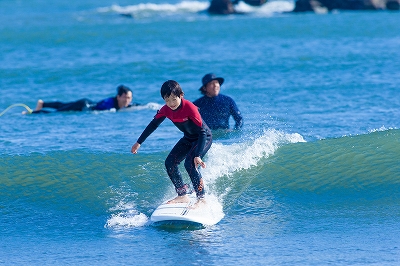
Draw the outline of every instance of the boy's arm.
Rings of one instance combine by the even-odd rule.
[[[150,136],[157,128],[165,119],[165,117],[162,117],[158,118],[154,118],[148,125],[145,129],[140,136],[137,141],[138,144],[142,144],[146,139],[149,135]]]

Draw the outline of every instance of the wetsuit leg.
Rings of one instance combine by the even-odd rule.
[[[195,166],[194,161],[195,154],[194,153],[197,147],[197,141],[196,141],[192,143],[192,146],[186,157],[185,164],[184,164],[187,172],[191,179],[193,186],[193,187],[196,192],[197,197],[200,198],[204,197],[205,192],[204,187],[203,180],[201,174]],[[201,151],[200,158],[203,158],[207,152],[210,148],[212,143],[212,137],[211,135],[207,137],[205,146],[204,147],[203,151]]]
[[[43,108],[50,108],[57,109],[63,106],[64,105],[66,104],[64,103],[59,101],[56,101],[52,102],[43,102]]]
[[[73,102],[68,102],[66,103],[57,101],[53,102],[44,102],[43,104],[43,108],[53,108],[57,110],[58,111],[82,111],[92,104],[96,103],[88,99],[84,98]]]
[[[66,104],[64,103],[59,101],[55,101],[53,102],[43,102],[43,104],[42,108],[49,108],[56,109],[56,110]],[[50,111],[45,109],[40,109],[42,110],[34,110],[32,113],[34,114],[47,113],[51,113],[54,111]]]
[[[193,144],[184,138],[181,138],[177,143],[171,151],[167,157],[165,161],[165,166],[169,177],[174,185],[177,193],[180,196],[187,194],[186,187],[183,182],[181,174],[178,167],[180,163],[184,160],[186,156],[191,149]]]

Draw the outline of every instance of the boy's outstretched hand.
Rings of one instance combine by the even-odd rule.
[[[206,168],[206,164],[204,163],[200,157],[194,157],[194,163],[196,168],[198,168],[200,165],[202,168]]]
[[[140,144],[136,142],[133,146],[132,145],[131,152],[134,154],[136,154],[138,149],[139,149],[141,145]]]

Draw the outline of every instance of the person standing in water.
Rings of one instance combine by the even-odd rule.
[[[240,129],[243,125],[243,118],[235,102],[231,97],[221,94],[220,93],[220,88],[224,81],[224,78],[220,77],[216,77],[216,74],[210,73],[205,75],[202,79],[202,85],[199,90],[204,96],[198,99],[193,102],[199,109],[201,115],[208,125],[212,130],[221,129],[229,129],[229,119],[231,115],[235,122],[234,129]]]
[[[198,170],[199,165],[204,169],[206,166],[202,159],[210,148],[212,143],[212,135],[211,131],[203,120],[196,106],[191,102],[183,98],[184,94],[182,89],[178,82],[172,80],[168,80],[161,86],[161,96],[164,100],[165,104],[157,113],[142,133],[135,144],[131,148],[131,153],[136,154],[141,145],[158,127],[166,118],[170,119],[179,130],[183,132],[183,136],[175,145],[165,160],[165,165],[167,173],[173,184],[178,196],[167,203],[184,203],[189,202],[188,191],[188,186],[184,184],[178,166],[185,158],[184,165],[193,185],[198,201],[196,204],[204,201],[205,192],[203,181],[201,174]]]

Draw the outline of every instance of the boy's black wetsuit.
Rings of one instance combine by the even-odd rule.
[[[111,97],[100,101],[101,102],[95,102],[91,100],[86,98],[71,102],[66,102],[66,103],[58,101],[50,102],[43,102],[43,108],[52,108],[57,110],[55,111],[80,111],[109,110],[113,108],[117,110],[120,109],[118,105],[117,97]],[[44,110],[37,111],[33,111],[33,113],[49,113],[52,111]],[[127,107],[135,106],[139,104],[132,104]]]
[[[212,136],[211,131],[202,119],[196,106],[189,101],[182,99],[181,105],[175,110],[170,109],[167,105],[164,105],[157,113],[154,118],[145,129],[137,141],[141,145],[149,135],[167,118],[168,118],[174,123],[176,127],[184,133],[184,136],[178,141],[165,160],[165,164],[168,175],[173,183],[179,196],[185,195],[187,192],[187,187],[183,182],[178,166],[185,158],[184,165],[191,179],[194,188],[196,192],[197,197],[204,197],[204,187],[201,175],[194,163],[194,158],[197,157],[203,158],[211,146],[212,142]]]

